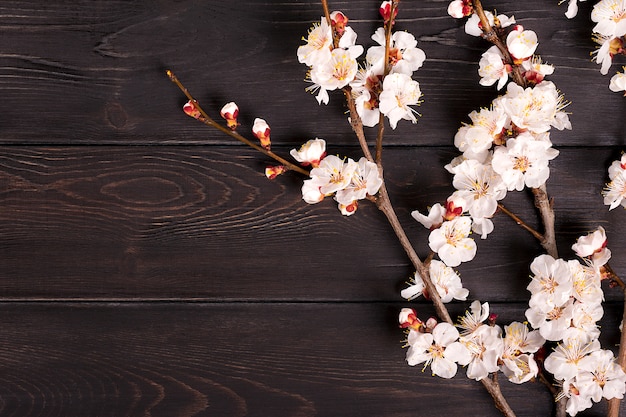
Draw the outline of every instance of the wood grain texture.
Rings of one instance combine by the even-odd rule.
[[[98,1],[57,2],[3,1],[0,19],[3,35],[0,45],[0,88],[3,92],[0,116],[0,143],[91,144],[114,143],[225,143],[224,137],[188,120],[180,110],[184,100],[164,74],[165,68],[173,69],[214,117],[224,103],[235,100],[242,110],[242,129],[249,129],[254,117],[263,117],[271,123],[275,142],[293,145],[310,136],[326,137],[338,144],[352,143],[352,136],[344,117],[341,97],[335,96],[328,107],[319,105],[304,89],[306,68],[297,62],[295,52],[313,21],[319,20],[322,11],[317,3],[301,1],[276,4],[262,0],[230,2],[227,8],[200,0],[170,1],[133,0],[135,1]],[[446,146],[470,111],[489,104],[496,94],[493,88],[478,86],[477,63],[487,44],[464,33],[461,22],[446,16],[447,0],[422,0],[404,4],[397,29],[412,31],[429,58],[416,75],[424,93],[423,116],[418,128],[404,122],[395,132],[389,132],[388,143]],[[590,38],[589,4],[582,4],[579,18],[567,20],[557,2],[538,0],[521,3],[509,0],[493,2],[498,11],[515,15],[519,22],[537,32],[540,40],[539,54],[558,69],[551,78],[571,102],[574,131],[552,135],[557,145],[624,145],[623,99],[607,90],[608,77],[602,77],[588,55],[594,48]],[[371,46],[370,35],[379,24],[375,1],[333,1],[331,7],[346,11],[365,46]]]
[[[384,217],[365,201],[355,216],[342,217],[332,200],[309,206],[300,199],[301,177],[288,174],[269,182],[262,173],[266,159],[237,147],[129,147],[48,148],[10,147],[0,152],[0,181],[3,209],[0,213],[3,261],[0,265],[0,295],[7,298],[183,298],[249,300],[398,300],[398,290],[412,272]],[[571,245],[577,237],[601,225],[606,228],[614,254],[626,250],[623,210],[608,211],[600,195],[608,162],[616,156],[611,148],[564,149],[554,162],[550,188],[557,214],[557,230],[562,256],[572,259]],[[479,247],[477,259],[458,268],[475,298],[497,301],[526,301],[529,263],[542,250],[532,237],[502,214],[495,217],[496,231],[486,240],[477,239]],[[385,155],[390,190],[402,220],[423,257],[428,254],[427,231],[410,217],[410,212],[445,200],[451,191],[450,176],[441,166],[456,154],[449,148],[390,148]],[[527,193],[510,193],[503,203],[531,224],[537,224],[537,215]],[[612,262],[618,271],[625,267],[619,256]],[[355,149],[335,148],[341,154],[354,155]],[[599,163],[587,165],[588,158]]]
[[[0,305],[3,328],[0,344],[2,371],[0,378],[0,414],[4,416],[46,415],[187,417],[194,416],[357,416],[470,415],[489,417],[499,415],[480,385],[461,374],[449,381],[430,376],[419,367],[408,367],[404,361],[405,350],[401,348],[402,331],[395,325],[397,304],[174,304],[8,304]],[[503,387],[519,417],[543,416],[550,407],[550,396],[540,383],[530,383],[519,387],[503,381]],[[496,306],[492,308],[505,320],[516,319],[519,306]],[[582,416],[601,416],[606,405],[602,403]],[[607,325],[616,326],[619,316],[609,317]],[[432,314],[427,307],[421,313]]]

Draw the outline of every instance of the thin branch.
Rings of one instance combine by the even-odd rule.
[[[512,212],[504,207],[503,205],[499,203],[498,207],[503,213],[507,215],[511,218],[521,227],[531,233],[534,237],[540,241],[543,241],[544,236],[538,232],[533,228],[526,223],[520,218]]]
[[[542,186],[532,189],[535,199],[535,204],[540,213],[544,227],[543,239],[541,240],[541,244],[550,256],[554,258],[558,258],[558,251],[556,243],[555,226],[555,217],[552,202],[547,193],[546,185],[544,183]]]
[[[218,123],[211,118],[207,114],[179,80],[172,71],[168,70],[166,72],[171,81],[179,87],[179,88],[192,103],[196,109],[200,112],[201,116],[198,120],[211,127],[215,128],[254,149],[275,160],[286,167],[289,170],[297,172],[308,177],[310,172],[288,161],[274,153],[251,141],[234,131]]]

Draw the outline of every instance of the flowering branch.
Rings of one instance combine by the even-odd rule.
[[[177,85],[189,100],[193,107],[198,111],[200,116],[196,118],[208,126],[215,128],[254,149],[275,160],[281,164],[287,169],[297,172],[308,177],[310,172],[286,160],[265,148],[254,143],[244,137],[233,130],[223,126],[212,119],[207,114],[179,80],[172,71],[168,70],[165,72],[172,82]]]

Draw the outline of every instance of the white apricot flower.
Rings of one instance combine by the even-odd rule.
[[[429,274],[432,281],[436,288],[438,293],[441,298],[442,302],[447,303],[455,299],[465,301],[470,291],[463,287],[459,276],[452,268],[437,260],[432,260],[429,267]],[[421,277],[416,272],[412,280],[412,285],[401,291],[401,296],[409,301],[418,297],[424,292],[425,286]]]
[[[504,348],[501,359],[502,363],[500,369],[507,377],[512,382],[518,384],[524,383],[536,376],[538,372],[538,367],[533,355],[545,343],[545,339],[540,335],[538,331],[529,331],[526,324],[518,322],[514,322],[505,327]]]
[[[593,352],[581,361],[580,368],[585,371],[576,377],[581,387],[581,392],[591,397],[594,402],[598,402],[603,398],[608,399],[617,398],[622,399],[626,390],[626,375],[622,369],[616,362],[612,352],[608,350],[598,350]]]
[[[555,307],[546,312],[546,308],[536,304],[527,309],[525,314],[528,321],[534,329],[539,329],[541,336],[547,340],[554,341],[562,340],[565,336],[567,330],[570,326],[573,315],[574,305],[573,299],[570,300],[560,307]]]
[[[508,75],[511,67],[505,64],[503,56],[498,47],[494,45],[485,52],[483,53],[479,62],[479,68],[478,72],[481,77],[479,84],[485,86],[491,86],[497,82],[497,89],[499,90],[503,88],[508,80],[509,76]]]
[[[491,148],[495,140],[500,138],[506,125],[509,121],[501,106],[489,108],[484,108],[479,111],[473,111],[469,114],[472,124],[463,126],[458,130],[454,140],[455,146],[470,159],[477,159],[470,156],[486,151]]]
[[[515,60],[523,60],[531,57],[534,53],[538,45],[537,36],[535,32],[530,30],[525,30],[520,26],[518,26],[508,34],[506,39],[507,49]]]
[[[596,22],[593,31],[605,36],[613,38],[618,38],[626,34],[626,1],[622,0],[600,0],[594,7],[591,13],[591,20]]]
[[[514,124],[519,128],[523,129],[527,129],[534,133],[540,133],[547,132],[551,126],[555,127],[560,130],[565,129],[571,129],[571,124],[566,113],[562,111],[567,105],[553,83],[549,81],[544,81],[534,87],[524,88],[514,83],[509,83],[507,87],[507,94],[499,99],[498,103],[502,105]]]
[[[347,162],[337,156],[329,155],[320,162],[319,166],[311,170],[310,174],[311,180],[306,181],[311,181],[320,187],[320,192],[325,195],[329,195],[335,192],[343,189],[349,185],[352,179],[354,172],[358,169],[358,164],[353,160],[348,158]]]
[[[623,199],[626,197],[626,171],[622,171],[615,175],[615,176],[606,186],[602,193],[604,197],[604,204],[609,206],[609,210],[612,210],[621,204],[623,206],[626,208],[626,200]]]
[[[536,308],[544,313],[548,313],[556,307],[561,307],[570,299],[573,289],[573,284],[571,271],[567,262],[561,259],[554,259],[551,255],[544,254],[535,258],[531,264],[530,268],[533,274],[531,283],[526,287],[531,293],[529,304],[531,308]]]
[[[486,302],[481,304],[479,300],[474,300],[470,306],[470,310],[466,312],[465,316],[461,317],[457,326],[462,329],[461,334],[463,336],[467,336],[478,330],[478,329],[489,316],[489,304]]]
[[[474,160],[465,160],[454,168],[453,186],[458,190],[453,193],[453,196],[462,198],[468,204],[467,209],[471,217],[480,218],[491,217],[495,212],[497,208],[497,202],[505,197],[507,191],[502,179],[493,169],[490,164],[482,164]]]
[[[411,212],[411,216],[425,227],[432,230],[439,227],[443,223],[446,210],[441,204],[437,203],[430,207],[427,215],[423,215],[416,210]]]
[[[599,305],[604,299],[603,292],[601,286],[601,277],[598,271],[594,268],[586,266],[575,260],[571,260],[567,262],[572,276],[573,289],[572,296],[577,300],[586,305]]]
[[[579,257],[584,258],[589,257],[606,249],[608,238],[607,240],[605,229],[600,225],[596,230],[584,236],[578,238],[575,244],[572,245],[572,249]]]
[[[421,67],[426,57],[424,51],[417,47],[417,41],[413,35],[407,32],[401,31],[394,32],[390,40],[389,59],[391,66],[391,73],[401,73],[411,76],[413,72]],[[385,45],[385,28],[379,27],[371,38],[380,46],[374,46],[369,48],[366,55],[366,62],[379,69],[384,69]]]
[[[350,205],[353,201],[363,199],[368,195],[375,195],[381,186],[383,181],[377,166],[374,162],[368,161],[365,157],[361,157],[349,183],[346,187],[336,192],[335,200],[342,205]]]
[[[495,149],[492,160],[492,166],[494,171],[500,175],[504,183],[509,191],[515,190],[519,191],[523,190],[525,186],[534,188],[538,188],[546,182],[549,176],[549,161],[557,157],[560,152],[552,147],[549,142],[536,140],[530,132],[523,132],[515,138],[507,140],[506,146],[500,146]]]
[[[465,32],[470,35],[475,36],[481,36],[483,32],[482,31],[482,26],[480,23],[480,19],[477,14],[472,14],[466,22],[465,27]],[[497,20],[500,28],[504,28],[515,24],[515,19],[512,15],[510,18],[505,15],[497,15]],[[495,21],[494,16],[491,12],[485,10],[485,14],[491,26],[495,26]]]
[[[525,79],[532,83],[537,84],[543,81],[546,75],[551,75],[554,71],[554,67],[551,65],[543,63],[539,56],[534,55],[529,59],[523,61],[521,66],[524,70],[523,74]]]
[[[413,123],[417,122],[416,116],[417,112],[409,106],[419,104],[421,95],[420,87],[418,82],[411,79],[409,75],[397,73],[387,75],[383,82],[383,90],[379,97],[379,111],[389,118],[390,126],[395,129],[398,121],[402,119],[411,121]]]
[[[498,360],[502,355],[504,348],[504,343],[501,335],[502,331],[499,326],[492,326],[483,324],[479,326],[477,330],[467,336],[461,336],[460,341],[471,353],[472,359],[467,368],[467,377],[478,381],[486,377],[491,373],[495,372],[499,369]]]
[[[316,64],[312,67],[309,75],[313,85],[306,90],[313,92],[319,90],[318,94],[316,97],[319,103],[327,104],[329,99],[328,92],[345,87],[355,78],[358,69],[358,65],[356,60],[357,54],[342,48],[336,48],[331,51],[330,59]]]
[[[409,365],[414,366],[421,363],[425,363],[425,367],[430,365],[432,373],[443,378],[451,378],[456,375],[458,368],[456,364],[467,365],[471,358],[470,353],[465,346],[458,341],[459,337],[459,333],[453,325],[444,322],[436,325],[431,333],[423,333],[412,330],[409,333],[408,338],[409,350],[408,348],[406,359]]]
[[[545,369],[554,375],[556,379],[567,380],[574,378],[578,374],[581,369],[582,361],[589,353],[596,351],[600,349],[600,344],[598,340],[588,341],[581,341],[577,339],[568,339],[560,343],[550,355],[545,359],[544,364]]]
[[[376,126],[380,120],[379,99],[379,95],[382,89],[383,68],[376,68],[370,64],[366,64],[365,68],[360,68],[356,75],[354,80],[350,84],[352,94],[355,100],[355,104],[357,112],[364,126],[371,127]]]
[[[472,260],[475,256],[477,248],[474,240],[468,237],[470,233],[471,225],[471,219],[468,217],[457,217],[455,219],[442,223],[441,227],[436,229],[432,230],[429,236],[429,246],[434,252],[438,253],[440,259],[448,266],[453,267],[460,265],[460,263]]]
[[[310,165],[315,168],[317,167],[326,154],[326,143],[324,139],[315,138],[306,142],[298,150],[294,149],[290,150],[290,155],[297,161],[306,166]]]
[[[331,52],[333,41],[331,26],[327,24],[326,17],[322,17],[319,24],[315,23],[309,31],[307,38],[305,39],[306,43],[298,48],[297,53],[298,61],[309,66],[326,62],[330,59]]]
[[[622,67],[624,72],[619,72],[614,75],[611,79],[610,81],[609,88],[611,91],[616,92],[626,91],[626,67]]]
[[[626,153],[624,153],[620,159],[620,160],[613,161],[611,165],[608,170],[609,178],[611,180],[613,180],[616,176],[625,171],[626,171]]]
[[[454,0],[448,5],[447,11],[450,16],[454,18],[461,18],[466,17],[472,14],[473,10],[472,4],[470,0]]]

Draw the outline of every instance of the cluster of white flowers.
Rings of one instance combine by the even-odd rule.
[[[621,159],[613,162],[609,168],[608,171],[610,182],[608,183],[603,191],[604,199],[604,204],[609,206],[609,211],[620,205],[626,208],[626,183],[626,154],[623,154]]]
[[[600,0],[593,8],[591,16],[592,21],[596,23],[593,29],[592,39],[600,46],[594,53],[596,63],[601,65],[600,71],[604,76],[608,73],[614,57],[620,54],[626,54],[626,13],[626,0]],[[626,74],[617,72],[612,78],[609,85],[610,90],[615,92],[626,91]],[[578,9],[576,0],[569,0],[568,10],[566,14],[567,18],[572,18],[576,16]]]
[[[602,349],[598,340],[600,332],[597,322],[603,315],[603,293],[600,283],[604,268],[611,256],[604,229],[600,227],[594,232],[579,238],[572,248],[584,261],[555,259],[548,255],[540,255],[531,263],[532,281],[528,286],[531,296],[526,316],[532,330],[524,323],[514,322],[503,329],[495,324],[495,316],[490,316],[488,303],[472,302],[470,309],[455,327],[447,323],[438,323],[432,318],[425,323],[418,318],[415,310],[408,308],[402,310],[399,317],[400,327],[408,329],[406,359],[409,365],[430,365],[432,373],[443,378],[451,378],[456,375],[459,365],[467,367],[467,378],[480,380],[499,370],[513,383],[520,384],[531,380],[537,376],[539,367],[534,355],[549,341],[559,343],[544,361],[542,366],[555,377],[562,387],[561,397],[567,397],[567,412],[572,416],[602,399],[623,398],[626,388],[626,374],[616,362],[612,351]],[[468,295],[461,285],[455,272],[440,262],[434,261],[431,272],[438,291],[447,302],[454,298],[464,300]],[[406,298],[414,298],[425,290],[420,279],[401,293]]]
[[[309,179],[305,180],[302,187],[303,200],[310,204],[321,202],[325,197],[333,195],[342,214],[349,216],[356,212],[359,200],[375,195],[382,185],[382,179],[377,165],[363,157],[357,162],[350,158],[343,159],[333,155],[326,156],[326,141],[316,138],[307,142],[298,149],[292,149],[290,154],[304,166],[312,166]]]
[[[416,124],[417,112],[410,106],[418,105],[422,94],[418,82],[411,78],[414,71],[421,67],[425,59],[425,53],[417,47],[417,41],[411,33],[401,31],[392,33],[387,63],[385,61],[385,28],[378,28],[371,37],[377,45],[370,47],[366,54],[364,65],[360,69],[356,59],[364,52],[363,47],[355,44],[357,36],[353,29],[347,26],[348,18],[342,13],[336,11],[330,14],[331,22],[330,26],[324,17],[309,32],[305,45],[300,46],[297,53],[299,61],[310,67],[309,78],[313,84],[308,90],[317,92],[317,99],[319,103],[327,104],[329,100],[328,91],[349,87],[355,102],[357,112],[365,126],[372,127],[379,123],[381,113],[389,119],[390,126],[395,129],[399,120],[408,120]],[[384,14],[389,12],[389,0],[381,4],[380,10],[388,25],[393,23],[393,18]],[[337,48],[334,44],[334,37],[338,38]]]
[[[607,241],[604,229],[600,227],[595,231],[578,239],[572,248],[583,260],[583,264],[576,260],[555,259],[545,254],[536,258],[531,265],[532,281],[527,289],[532,293],[526,316],[530,324],[547,340],[560,343],[545,360],[544,365],[546,370],[554,375],[555,379],[562,382],[562,390],[561,397],[567,397],[567,411],[571,416],[590,407],[601,399],[622,398],[626,389],[626,375],[617,363],[611,351],[601,349],[598,339],[600,332],[597,323],[603,315],[603,294],[600,284],[603,268],[610,258],[611,252],[606,246]]]
[[[511,82],[507,86],[505,94],[495,99],[490,107],[470,113],[471,124],[466,124],[460,128],[455,136],[454,143],[463,154],[445,167],[453,176],[453,185],[456,190],[449,198],[445,208],[439,204],[435,204],[426,216],[415,210],[411,215],[431,231],[429,242],[430,247],[446,265],[454,267],[475,257],[476,244],[469,236],[471,231],[480,234],[483,239],[494,229],[491,218],[497,210],[498,202],[506,196],[507,191],[520,191],[527,187],[540,188],[549,177],[549,161],[559,155],[549,139],[549,131],[553,126],[560,130],[572,128],[568,116],[563,110],[566,104],[554,84],[544,80],[544,75],[551,73],[553,68],[547,69],[533,53],[537,47],[537,38],[533,31],[523,30],[519,25],[512,27],[506,38],[509,51],[516,63],[525,69],[523,76],[530,87],[525,88]],[[497,81],[504,86],[508,80],[508,70],[501,53],[495,45],[484,54],[481,63],[482,84],[489,85]],[[477,15],[472,15],[466,25],[466,31],[473,34],[479,29]],[[503,15],[496,18],[487,12],[487,16],[502,27],[504,21],[509,27],[514,20]],[[492,71],[498,64],[502,69],[497,71]],[[463,11],[467,7],[462,3]]]
[[[486,378],[490,373],[502,371],[511,382],[520,384],[537,376],[538,366],[533,356],[543,345],[545,341],[538,331],[530,331],[524,323],[514,322],[505,327],[505,337],[502,336],[502,328],[494,323],[495,318],[489,315],[489,304],[474,301],[465,316],[461,318],[456,327],[446,323],[437,323],[432,318],[425,323],[418,319],[414,309],[403,309],[399,316],[400,326],[408,329],[407,342],[408,349],[406,359],[409,365],[413,366],[422,363],[426,366],[430,365],[433,374],[445,378],[451,378],[457,374],[458,365],[467,366],[466,374],[468,378],[478,380]]]

